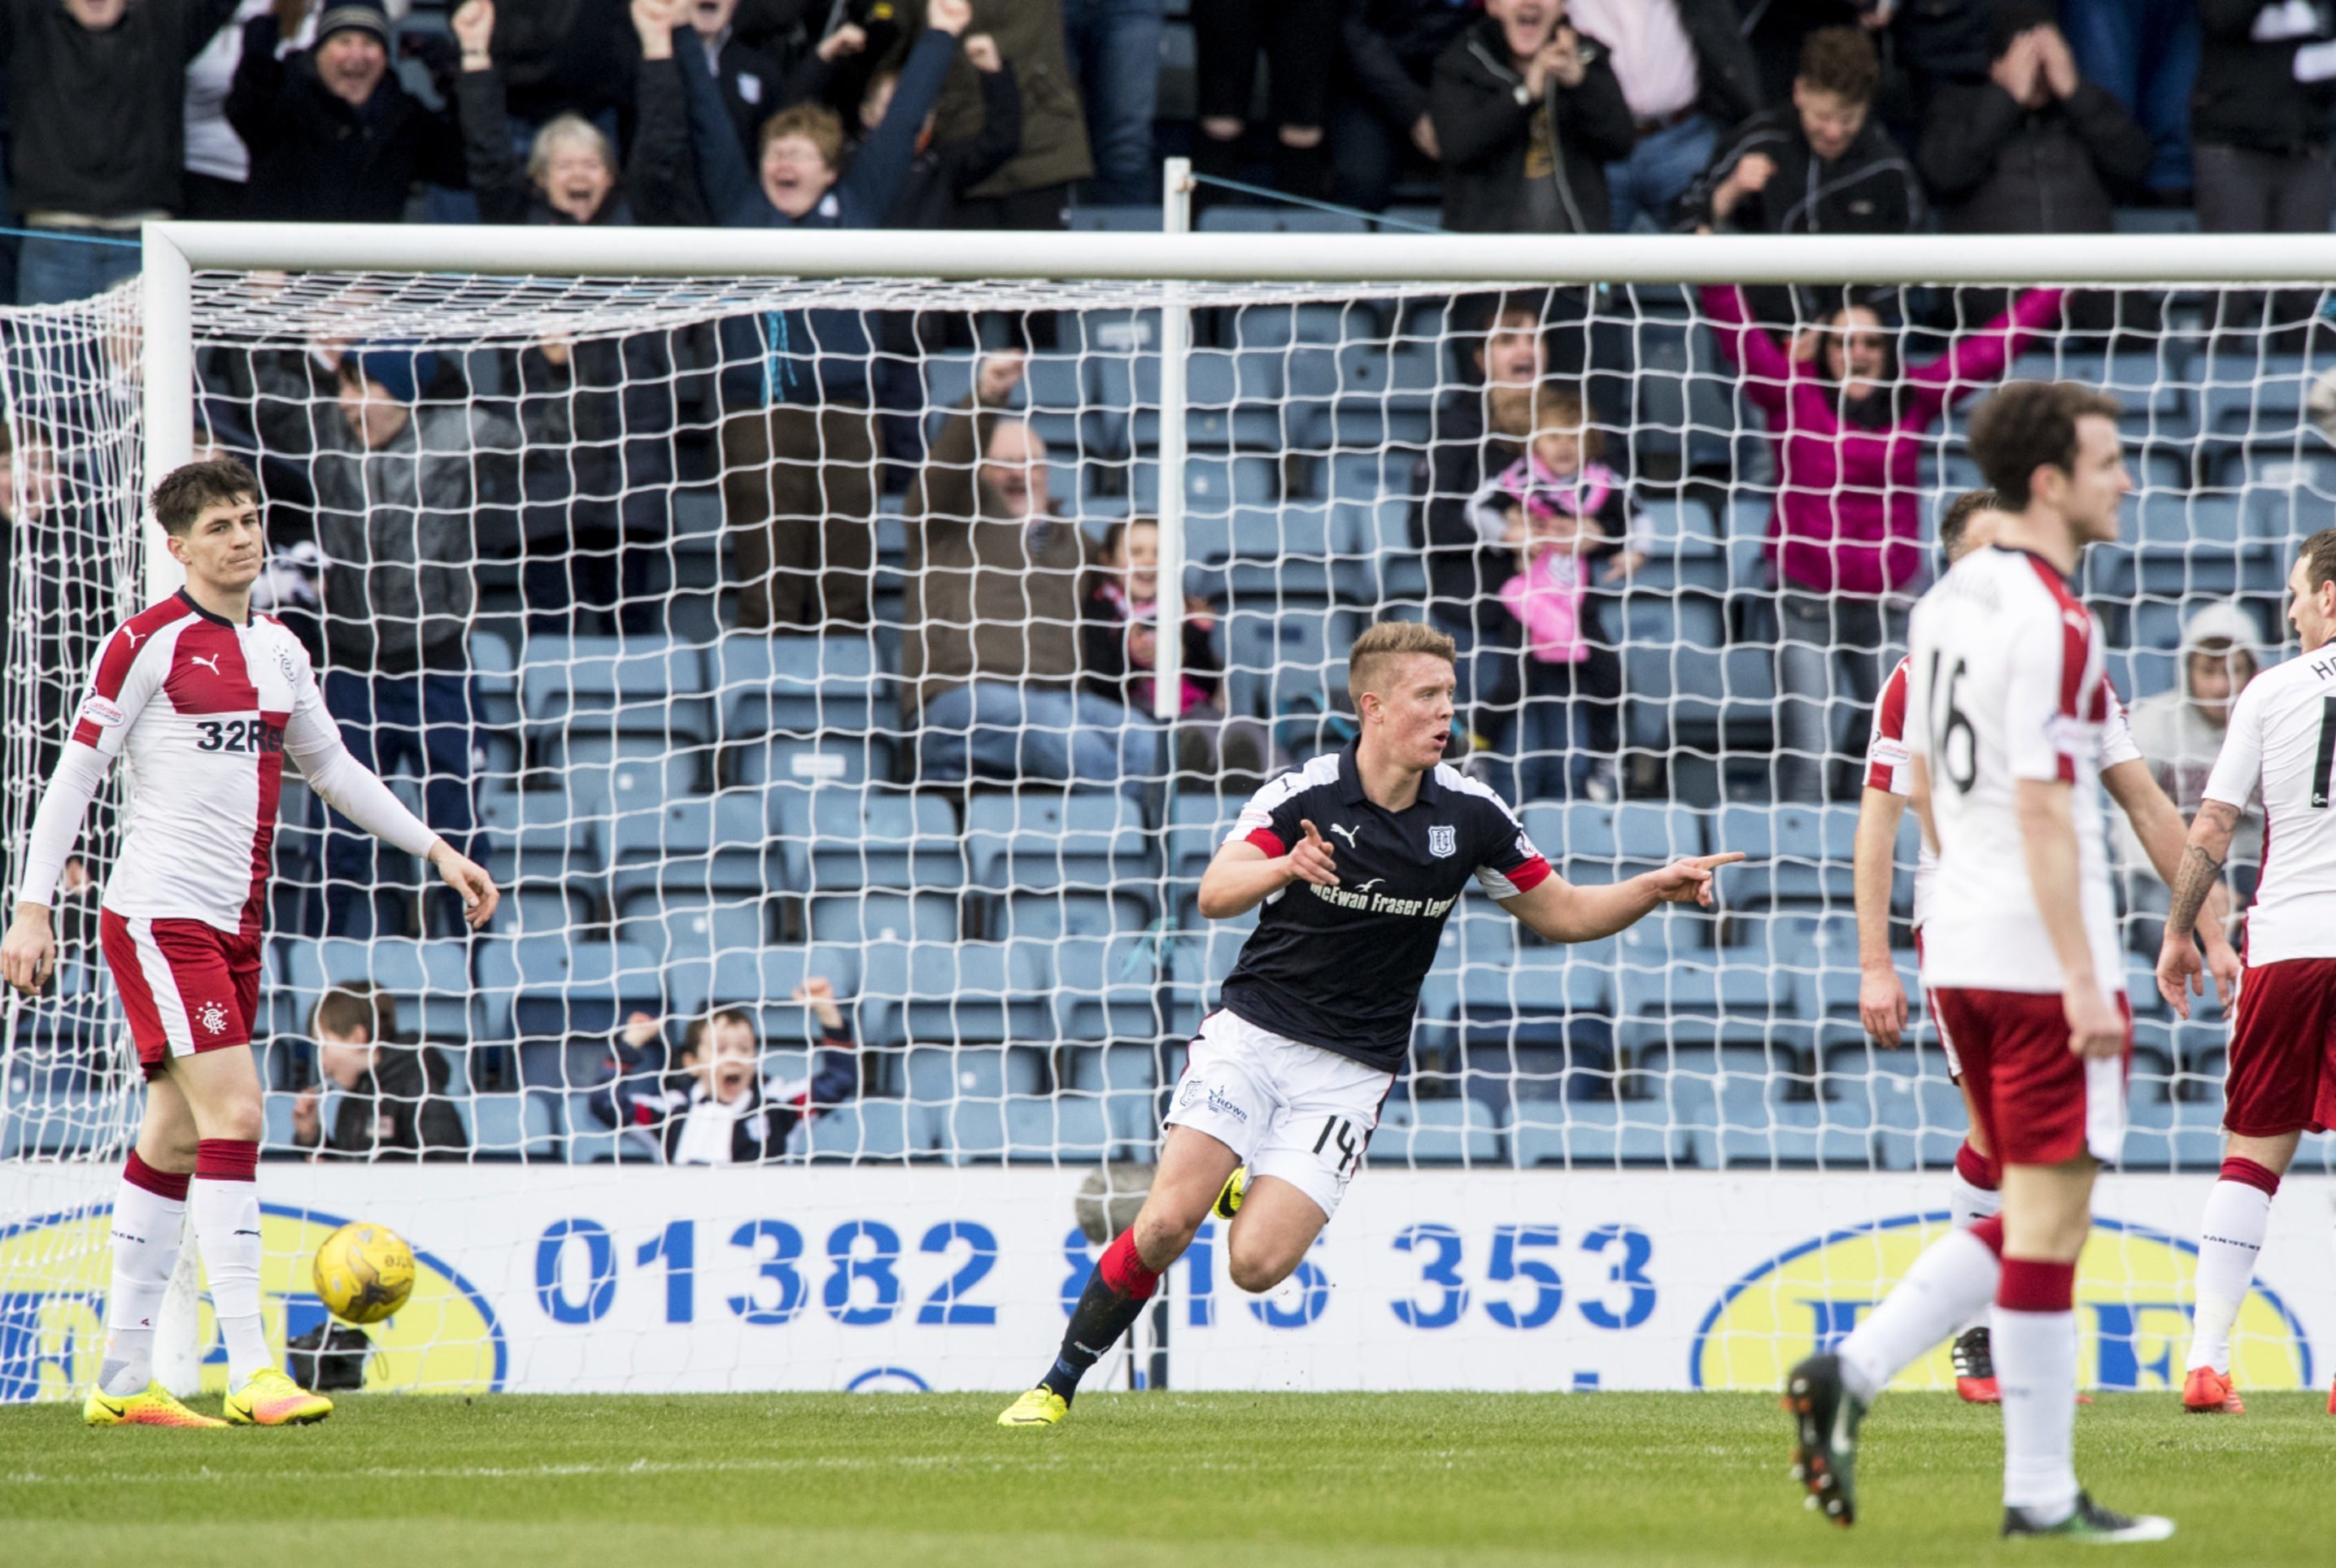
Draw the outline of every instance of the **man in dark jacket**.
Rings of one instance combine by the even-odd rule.
[[[1386,206],[1407,144],[1429,160],[1441,154],[1430,110],[1429,87],[1436,62],[1473,21],[1470,11],[1444,0],[1347,0],[1340,22],[1341,65],[1332,77],[1327,144],[1335,151],[1332,199],[1340,204],[1377,212]]]
[[[876,431],[871,408],[869,321],[861,311],[769,311],[758,319],[733,318],[723,328],[725,509],[736,539],[740,628],[867,621],[874,550]],[[744,228],[876,228],[891,214],[910,173],[920,132],[971,14],[967,0],[929,0],[929,26],[911,46],[882,123],[867,138],[848,172],[840,172],[843,131],[832,111],[804,103],[782,112],[764,125],[759,170],[739,155],[713,78],[685,57],[682,69],[693,151],[706,203],[717,225]]]
[[[423,780],[425,802],[452,844],[465,846],[473,819],[474,769],[482,750],[467,651],[482,509],[510,503],[508,470],[521,447],[516,429],[476,406],[418,400],[434,367],[434,356],[399,348],[344,354],[337,367],[341,417],[325,422],[325,444],[311,462],[318,546],[325,560],[326,698],[354,755],[384,776],[406,761]],[[328,933],[372,935],[376,919],[396,930],[398,901],[375,874],[375,850],[365,836],[337,823],[326,841]],[[442,922],[454,912],[441,903]]]
[[[1880,64],[1865,31],[1852,26],[1815,29],[1806,38],[1790,105],[1763,112],[1735,130],[1704,173],[1681,196],[1675,218],[1681,227],[1776,234],[1898,234],[1916,231],[1924,220],[1923,195],[1913,164],[1870,112],[1880,81]],[[1763,287],[1746,291],[1757,318],[1773,322],[1790,320],[1795,305],[1791,289]]]
[[[461,138],[450,117],[429,110],[404,90],[389,68],[392,36],[386,15],[372,3],[333,3],[324,9],[314,48],[278,60],[278,18],[269,12],[247,23],[243,53],[227,103],[227,117],[252,155],[248,211],[254,219],[382,223],[401,221],[416,179],[460,189],[465,181]]]
[[[338,985],[323,995],[313,1012],[311,1028],[317,1048],[320,1082],[301,1091],[293,1108],[293,1142],[300,1147],[315,1150],[317,1158],[390,1161],[462,1159],[470,1146],[459,1113],[449,1093],[449,1072],[440,1053],[392,1043],[396,1032],[394,999],[367,982]]]
[[[187,65],[236,11],[236,0],[0,0],[0,48],[6,52],[11,180],[15,202],[28,226],[68,238],[28,237],[19,253],[16,299],[21,304],[60,303],[101,293],[139,270],[138,226],[142,219],[176,214],[183,200],[184,136],[182,102]]]
[[[1021,150],[1005,166],[969,191],[961,209],[961,223],[969,229],[1060,229],[1071,186],[1096,172],[1088,145],[1085,115],[1066,57],[1062,0],[976,0],[968,31],[990,35],[1015,73],[1022,107]],[[977,71],[969,63],[951,69],[941,93],[936,135],[944,141],[963,141],[976,134],[983,93]]]
[[[2110,230],[2117,200],[2138,196],[2154,156],[2149,136],[2103,86],[2081,79],[2049,0],[2003,0],[1990,18],[1993,54],[1986,81],[1942,86],[1933,97],[1916,159],[1941,207],[1942,228],[1958,233],[2098,233]],[[2090,290],[2071,299],[2067,314],[2070,326],[2097,332],[2113,325],[2117,296]],[[1990,320],[2008,307],[2007,290],[1960,290],[1957,304],[1963,322]]]
[[[2336,208],[2336,173],[2331,173],[2331,109],[2336,99],[2336,6],[2300,0],[2198,0],[2203,46],[2191,105],[2196,209],[2201,228],[2207,232],[2325,232]],[[2273,320],[2291,325],[2307,319],[2318,302],[2313,291],[2280,291]],[[2224,321],[2249,321],[2261,310],[2261,294],[2221,295]]]
[[[1610,45],[1611,64],[1635,122],[1637,142],[1630,153],[1607,169],[1614,232],[1629,231],[1642,219],[1654,229],[1667,227],[1674,202],[1710,160],[1720,134],[1755,114],[1760,107],[1757,70],[1729,0],[1569,0],[1569,18]]]
[[[1567,25],[1563,0],[1487,0],[1485,17],[1460,37],[1437,62],[1431,89],[1431,113],[1445,170],[1444,226],[1460,232],[1603,233],[1609,229],[1611,209],[1604,166],[1631,153],[1637,131],[1602,42]]]

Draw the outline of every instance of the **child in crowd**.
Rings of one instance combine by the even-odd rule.
[[[1589,424],[1580,392],[1571,385],[1550,383],[1534,394],[1533,434],[1525,452],[1485,484],[1470,504],[1469,517],[1484,546],[1507,552],[1517,564],[1498,592],[1513,626],[1516,659],[1503,661],[1502,677],[1479,696],[1472,724],[1478,735],[1495,744],[1513,732],[1523,755],[1523,778],[1511,781],[1504,765],[1488,755],[1483,770],[1496,774],[1496,789],[1522,784],[1525,798],[1566,796],[1579,791],[1601,801],[1614,798],[1621,671],[1591,563],[1605,560],[1607,580],[1627,572],[1637,558],[1623,554],[1631,520],[1625,484],[1599,457],[1600,433]]]
[[[1125,706],[1132,717],[1146,717],[1154,712],[1158,648],[1158,524],[1147,516],[1112,522],[1084,594],[1082,636],[1083,682],[1088,689]],[[1266,750],[1262,727],[1252,719],[1228,718],[1224,698],[1223,665],[1214,644],[1215,618],[1204,604],[1188,604],[1183,629],[1178,765],[1184,773],[1262,774]]]
[[[822,1037],[810,1078],[795,1080],[764,1078],[754,1018],[745,1010],[725,1008],[693,1021],[686,1034],[678,1066],[660,1073],[657,1060],[657,1021],[638,1012],[628,1020],[610,1066],[611,1078],[591,1096],[591,1110],[604,1124],[620,1130],[637,1128],[654,1137],[667,1163],[677,1164],[768,1164],[785,1157],[790,1135],[822,1112],[856,1097],[859,1075],[853,1036],[826,979],[811,979],[796,988],[793,998],[812,1008]]]

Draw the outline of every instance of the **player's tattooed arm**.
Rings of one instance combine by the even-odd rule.
[[[2205,800],[2190,826],[2173,882],[2172,901],[2156,973],[2160,992],[2182,1018],[2189,1017],[2189,996],[2204,993],[2203,964],[2192,934],[2211,894],[2220,894],[2222,872],[2239,819],[2239,809],[2224,802]]]
[[[2104,769],[2101,781],[2125,815],[2156,872],[2171,888],[2177,884],[2186,855],[2186,828],[2179,812],[2146,761],[2136,757]],[[2224,1003],[2230,999],[2242,965],[2228,938],[2229,894],[2218,875],[2209,872],[2203,922],[2194,920],[2180,927],[2188,935],[2195,926],[2203,936],[2206,966]]]

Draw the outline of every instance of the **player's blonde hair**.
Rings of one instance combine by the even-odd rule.
[[[1356,638],[1348,657],[1348,691],[1358,708],[1362,695],[1385,677],[1387,660],[1408,655],[1428,655],[1450,664],[1456,664],[1455,646],[1452,638],[1425,623],[1396,620],[1375,623]]]

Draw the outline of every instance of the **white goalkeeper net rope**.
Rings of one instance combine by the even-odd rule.
[[[549,1192],[597,1166],[729,1156],[878,1167],[1094,1166],[1152,1158],[1167,1089],[1251,923],[1200,920],[1197,878],[1257,780],[1350,738],[1343,652],[1375,618],[1426,617],[1463,637],[1467,769],[1507,795],[1562,875],[1611,881],[1683,853],[1745,849],[1714,913],[1669,910],[1607,942],[1547,946],[1473,892],[1455,911],[1371,1166],[1460,1171],[1493,1190],[1532,1170],[1945,1172],[1964,1125],[1911,974],[1911,823],[1902,836],[1891,938],[1913,1007],[1911,1050],[1880,1050],[1861,1029],[1849,854],[1871,703],[1932,561],[1940,508],[1978,480],[1960,441],[1968,411],[2004,374],[2079,379],[2117,393],[2137,497],[2122,543],[2093,551],[2082,587],[2107,626],[2117,690],[2178,735],[2187,619],[2278,657],[2281,579],[2336,489],[2336,455],[2305,414],[2318,370],[2298,332],[2235,325],[2230,290],[2103,287],[1994,356],[1975,351],[2013,295],[1941,285],[1843,290],[1746,292],[1774,359],[1879,352],[1873,397],[1797,390],[1824,417],[1783,433],[1693,288],[1190,284],[1183,472],[1184,717],[1151,719],[1152,611],[1103,545],[1162,509],[1161,283],[200,273],[194,287],[199,449],[240,455],[260,472],[276,550],[262,598],[311,644],[352,741],[505,889],[491,930],[463,936],[420,866],[350,834],[287,780],[259,1019],[270,1154],[525,1164]],[[5,315],[10,511],[5,793],[10,876],[73,700],[103,633],[138,597],[135,289],[78,307]],[[3,1164],[10,1222],[103,1200],[135,1118],[134,1066],[107,981],[67,902],[61,982],[7,1016]],[[2144,977],[2166,895],[2136,855],[2122,879],[2138,1029],[2128,1167],[2204,1169],[2218,1158],[2222,1021],[2174,1022]],[[0,1399],[54,1391],[95,1311],[0,1285]],[[764,1123],[714,1133],[691,1115],[690,1027],[733,1008],[751,1025]],[[355,1086],[325,1070],[309,1018],[330,987],[375,985],[417,1056]],[[1917,545],[1875,599],[1778,582],[1767,543],[1776,511],[1839,520],[1844,587],[1878,587],[1873,518]],[[591,1310],[600,1257],[579,1233],[547,1234],[545,1311]],[[846,1284],[920,1242],[941,1271],[960,1237],[886,1233],[833,1251]],[[56,1233],[81,1261],[40,1266],[102,1292],[102,1225]],[[825,980],[853,1039],[840,1068],[797,989]],[[1485,386],[1486,369],[1569,391],[1582,424],[1543,450],[1568,404]],[[1972,354],[1934,414],[1918,391],[1945,354]],[[82,846],[93,887],[117,839],[102,808]],[[2194,792],[2212,753],[2152,759]],[[969,432],[953,428],[978,386],[998,399]]]

